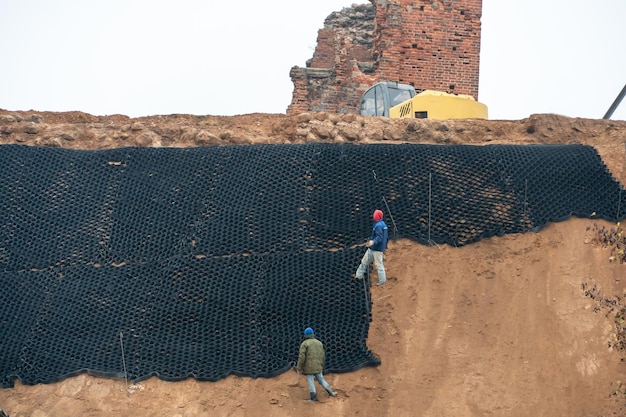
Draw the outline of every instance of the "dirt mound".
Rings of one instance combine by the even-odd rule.
[[[626,370],[620,342],[626,284],[626,264],[618,262],[610,247],[597,238],[598,229],[616,227],[604,222],[575,218],[546,226],[541,232],[491,238],[459,248],[444,246],[423,246],[407,240],[392,241],[386,256],[389,283],[372,289],[373,314],[368,347],[381,358],[382,366],[344,374],[328,374],[327,379],[339,395],[333,399],[318,390],[320,401],[316,405],[304,402],[308,397],[305,379],[291,372],[269,379],[230,377],[217,382],[166,382],[153,378],[134,385],[120,379],[95,378],[85,374],[56,383],[0,390],[0,406],[9,416],[108,416],[112,415],[231,416],[355,415],[360,416],[609,416],[626,414]],[[626,153],[626,122],[566,118],[555,115],[535,115],[520,121],[470,121],[396,120],[324,113],[309,113],[292,116],[261,114],[222,117],[216,116],[170,115],[132,119],[125,116],[94,116],[78,112],[56,113],[0,111],[0,142],[82,149],[105,149],[126,146],[190,146],[308,142],[476,144],[501,143],[524,144],[584,143],[597,149],[612,174],[624,184]]]

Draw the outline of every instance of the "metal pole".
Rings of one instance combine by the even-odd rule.
[[[619,105],[626,94],[626,85],[624,85],[624,86],[613,103],[604,116],[603,119],[610,119],[610,118],[616,109]]]

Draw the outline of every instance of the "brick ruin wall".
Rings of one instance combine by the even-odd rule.
[[[471,95],[478,100],[479,68],[482,0],[370,0],[370,4],[356,5],[333,13],[326,18],[323,29],[318,32],[317,45],[312,58],[307,61],[305,68],[296,66],[291,69],[290,74],[294,87],[292,101],[287,110],[287,114],[314,111],[323,111],[341,113],[358,113],[360,96],[373,84],[380,81],[396,81],[414,86],[418,92],[429,89],[451,93]]]

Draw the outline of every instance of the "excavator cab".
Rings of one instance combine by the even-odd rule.
[[[416,91],[414,87],[410,85],[399,84],[393,81],[381,82],[374,85],[365,92],[361,98],[360,110],[360,114],[364,116],[377,116],[390,117],[389,110],[394,107],[412,98],[416,95]]]

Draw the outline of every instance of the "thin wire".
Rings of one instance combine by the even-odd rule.
[[[369,285],[370,281],[370,269],[372,264],[371,257],[373,256],[370,252],[368,247],[366,254],[368,255],[368,266],[364,276],[361,280],[363,282],[364,296],[366,310],[368,313],[368,315],[371,315],[369,299],[368,298],[368,291],[367,289]]]
[[[368,266],[368,270],[363,280],[362,278],[364,290],[365,304],[367,313],[368,311],[368,316],[371,314],[369,302],[368,297],[367,285],[368,285],[370,281],[369,274],[369,268]]]
[[[389,206],[387,203],[386,199],[384,197],[382,198],[384,202],[390,217],[393,224],[394,230],[394,236],[397,235],[397,231],[398,229],[392,214]]]
[[[397,235],[398,228],[390,208],[384,196],[383,195],[382,199],[385,204],[388,214],[389,212],[389,217],[390,217],[393,224],[394,234],[394,236]],[[377,176],[375,171],[373,170],[372,170],[374,181],[378,182]]]
[[[621,206],[622,192],[622,188],[620,188],[618,198],[618,202],[616,219],[618,222],[620,218]]]
[[[622,185],[620,188],[618,198],[618,205],[616,219],[619,222],[621,209],[622,192],[624,188],[624,174],[626,171],[626,142],[624,145],[624,157],[622,165],[622,171],[620,175],[621,178],[620,178]]]
[[[431,239],[431,210],[432,182],[432,173],[429,173],[429,193],[428,214],[428,241],[430,245]]]
[[[527,214],[528,201],[527,197],[528,189],[528,181],[529,180],[525,179],[525,190],[524,203],[523,214]]]
[[[123,335],[121,331],[120,332],[120,343],[122,355],[123,364],[125,381],[127,388],[128,388],[127,370],[126,369],[125,358],[123,342]]]

